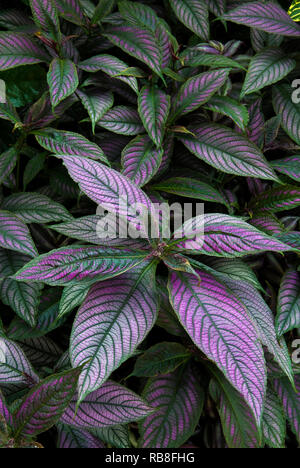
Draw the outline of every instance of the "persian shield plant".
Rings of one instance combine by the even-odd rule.
[[[0,12],[0,83],[4,83],[0,101],[0,446],[7,448],[31,447],[62,448],[294,448],[300,445],[300,228],[300,51],[300,2],[225,0],[27,0],[1,3]]]

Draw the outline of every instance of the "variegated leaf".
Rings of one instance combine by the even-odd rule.
[[[148,136],[139,136],[131,142],[124,149],[122,153],[122,158],[123,174],[133,181],[137,186],[141,187],[147,184],[156,174],[161,164],[163,154],[163,150],[156,148]]]
[[[289,210],[296,207],[300,205],[300,190],[297,186],[287,185],[283,185],[273,188],[261,193],[256,197],[251,200],[250,205],[251,209],[255,212],[266,214],[269,212],[274,213],[282,211]]]
[[[16,149],[12,147],[0,155],[0,185],[3,183],[12,172],[16,166],[17,160],[18,155]]]
[[[27,34],[15,32],[0,32],[0,70],[7,70],[15,67],[43,62],[49,62],[50,58],[46,51],[41,47]]]
[[[79,428],[93,429],[96,428],[104,428],[121,424],[125,424],[129,422],[145,418],[153,409],[143,400],[137,395],[130,390],[118,384],[108,380],[100,389],[92,393],[80,404],[79,408],[77,408],[77,400],[76,396],[72,399],[71,403],[61,418],[62,423]]]
[[[67,59],[63,59],[55,58],[50,65],[49,71],[47,75],[47,79],[49,87],[52,106],[55,107],[62,101],[75,92],[77,88],[79,83],[77,71],[76,66],[71,60]]]
[[[226,96],[222,96],[214,95],[208,102],[205,107],[210,110],[227,116],[234,121],[234,122],[240,129],[244,131],[249,121],[249,114],[247,108],[242,104],[237,101]]]
[[[275,112],[281,119],[281,125],[285,131],[290,137],[294,141],[300,146],[300,105],[298,101],[293,98],[293,89],[288,85],[282,84],[274,87],[273,90],[273,104]]]
[[[95,133],[95,128],[96,124],[105,114],[113,105],[114,101],[113,93],[109,92],[103,93],[98,92],[92,93],[85,93],[79,90],[78,89],[77,93],[81,100],[83,105],[87,111],[91,120],[93,133]]]
[[[190,367],[183,367],[172,373],[150,379],[142,395],[156,411],[145,419],[140,425],[141,438],[138,445],[142,448],[177,448],[188,440],[188,439],[194,432],[202,411],[204,403],[204,393],[195,375]]]
[[[58,33],[60,32],[60,27],[57,8],[54,0],[30,0],[30,5],[32,12],[34,21],[39,28],[45,30],[43,31],[49,32],[53,34],[53,38],[59,37]]]
[[[34,257],[37,255],[37,251],[32,239],[29,231],[27,227],[18,217],[8,211],[0,210],[0,246],[6,249],[13,250]]]
[[[284,408],[285,414],[289,422],[290,427],[297,437],[298,443],[300,443],[300,376],[296,374],[295,379],[295,389],[291,384],[286,378],[280,379],[274,381],[274,388],[282,403]]]
[[[203,124],[195,128],[190,126],[189,130],[196,136],[191,135],[181,136],[177,138],[196,156],[210,165],[226,173],[244,176],[257,177],[263,179],[278,180],[274,171],[265,159],[264,156],[257,146],[243,136],[236,133],[230,128],[215,124]]]
[[[284,412],[282,403],[279,399],[276,393],[270,388],[268,388],[266,396],[265,406],[263,415],[262,428],[265,441],[267,445],[271,448],[285,448],[286,426],[286,420]]]
[[[278,335],[280,336],[295,328],[300,328],[300,276],[298,272],[293,270],[288,270],[284,276],[281,283],[279,292],[277,308],[276,327]]]
[[[283,159],[276,160],[271,163],[272,167],[278,172],[286,175],[297,182],[300,182],[300,155],[292,155],[294,156],[287,157]]]
[[[73,218],[64,207],[60,204],[51,200],[47,196],[36,193],[23,192],[23,193],[13,194],[6,198],[2,204],[2,209],[12,212],[25,223],[45,223],[59,221],[69,220]]]
[[[91,392],[100,388],[114,370],[132,355],[137,347],[144,339],[155,323],[158,305],[155,288],[155,275],[156,265],[148,262],[138,268],[124,275],[120,278],[111,279],[106,282],[99,283],[93,286],[78,313],[73,326],[70,349],[72,363],[74,367],[83,366],[79,382],[79,393],[78,398],[81,403]]]
[[[108,111],[98,122],[98,125],[110,131],[118,134],[127,135],[136,135],[144,132],[144,128],[139,116],[138,112],[133,108],[125,106],[116,106]]]
[[[62,424],[58,424],[58,448],[65,449],[98,449],[105,448],[104,444],[95,436],[87,430],[80,429]]]
[[[157,146],[161,146],[163,140],[166,122],[168,118],[170,107],[170,97],[168,96],[161,90],[156,87],[145,85],[139,93],[138,104],[138,109],[145,128],[149,136]]]
[[[102,149],[96,144],[90,141],[83,136],[77,133],[59,130],[48,127],[44,129],[36,130],[34,134],[39,144],[48,151],[57,154],[63,154],[87,157],[93,159],[98,159],[109,164],[109,163]]]
[[[0,384],[14,384],[25,383],[29,386],[39,381],[39,378],[33,369],[30,363],[22,350],[19,345],[8,339],[0,336],[1,353],[0,366]]]
[[[170,4],[174,12],[179,20],[188,28],[192,31],[198,36],[202,39],[208,41],[209,39],[209,30],[208,11],[206,3],[202,0],[170,0]]]

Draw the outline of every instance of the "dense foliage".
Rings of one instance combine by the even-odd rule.
[[[300,442],[300,275],[299,270],[300,236],[300,49],[300,2],[269,1],[217,0],[21,0],[1,2],[0,17],[0,282],[0,443],[2,447],[117,448],[178,448],[182,446],[217,448],[297,447]],[[165,232],[166,214],[153,210],[154,202],[193,208],[191,216],[178,226],[175,214],[170,213],[171,233]],[[107,235],[115,225],[119,229],[116,236]],[[197,210],[204,202],[205,216]],[[130,235],[120,236],[125,225]]]

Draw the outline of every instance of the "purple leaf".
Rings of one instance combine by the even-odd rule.
[[[121,274],[143,262],[147,255],[147,252],[137,251],[118,250],[109,248],[72,246],[51,251],[51,252],[40,256],[30,262],[12,277],[19,281],[39,281],[51,285],[58,285],[73,284],[83,280],[96,280],[101,281]]]
[[[288,57],[278,48],[269,48],[254,56],[251,60],[243,87],[241,93],[241,97],[258,91],[263,88],[281,80],[291,72],[296,67],[296,61]]]
[[[205,106],[208,109],[215,112],[220,113],[231,118],[240,129],[244,132],[249,120],[249,114],[247,109],[244,105],[233,99],[229,97],[225,96],[214,95]]]
[[[153,210],[153,206],[150,200],[141,189],[140,189],[126,177],[114,170],[106,167],[96,162],[82,158],[78,159],[70,156],[62,156],[64,165],[66,166],[72,179],[79,184],[80,188],[87,196],[107,210],[112,213],[116,213],[135,224],[138,219],[138,224],[142,233],[146,236],[147,227],[144,222],[139,219],[136,212],[137,206],[142,210],[144,214],[151,214]]]
[[[162,76],[162,60],[160,47],[155,34],[150,29],[146,29],[128,24],[123,26],[113,26],[104,36],[112,42],[115,46],[120,47],[123,51],[147,64],[154,72],[160,76]]]
[[[257,145],[261,145],[263,140],[264,132],[265,125],[264,116],[261,109],[262,99],[257,99],[249,108],[249,116],[248,131],[248,135],[249,139]]]
[[[23,33],[13,32],[0,32],[0,70],[5,70],[19,66],[33,64],[41,62],[49,62],[49,56],[44,49],[39,46],[31,37]]]
[[[54,1],[61,16],[65,19],[77,25],[81,26],[85,24],[86,22],[82,8],[79,0],[54,0]]]
[[[271,163],[272,167],[277,171],[286,175],[297,182],[300,182],[300,155],[292,155],[294,156],[287,157],[283,159],[276,160]]]
[[[108,111],[98,122],[98,125],[110,131],[118,134],[127,135],[136,135],[144,132],[144,128],[140,119],[138,112],[134,108],[123,106],[116,106]]]
[[[85,71],[93,73],[100,71],[102,71],[112,78],[116,78],[124,82],[130,86],[137,94],[138,90],[138,85],[137,81],[135,77],[122,76],[122,72],[124,72],[129,68],[127,64],[118,58],[107,54],[97,55],[78,64],[79,68]]]
[[[235,22],[236,23],[246,25],[252,27],[271,33],[281,35],[299,37],[300,35],[300,28],[288,15],[280,6],[270,1],[269,2],[255,1],[254,2],[244,3],[228,13],[223,15],[223,19]]]
[[[3,183],[12,172],[16,166],[17,160],[18,155],[14,147],[12,147],[0,155],[0,185]]]
[[[270,235],[281,234],[283,231],[283,226],[273,215],[269,217],[267,216],[254,216],[249,222],[254,226],[260,230]],[[284,242],[283,238],[282,240],[281,238],[282,242]],[[287,245],[291,245],[289,244],[287,243]]]
[[[112,372],[116,369],[133,354],[137,347],[144,339],[154,325],[156,319],[158,306],[155,289],[155,275],[156,265],[148,262],[142,266],[117,278],[108,281],[95,284],[90,291],[84,303],[78,312],[72,330],[70,346],[70,354],[73,367],[84,366],[79,381],[78,402],[83,401],[87,395],[96,390],[105,382]]]
[[[293,89],[290,85],[283,84],[279,84],[273,88],[273,105],[275,112],[280,118],[282,127],[292,140],[296,142],[299,147],[300,144],[300,106],[298,100],[292,99]]]
[[[47,196],[36,193],[23,192],[23,193],[14,194],[6,198],[2,204],[2,209],[9,211],[15,214],[25,223],[44,223],[67,220],[73,219],[73,218],[64,207],[60,204],[51,200]]]
[[[114,99],[113,94],[110,92],[103,93],[97,92],[88,94],[78,90],[77,93],[80,98],[83,105],[87,111],[91,120],[93,133],[95,133],[95,125],[105,114],[113,105]]]
[[[256,421],[260,425],[265,394],[266,382],[266,370],[262,348],[259,342],[256,330],[243,305],[220,283],[213,276],[200,271],[201,284],[194,276],[182,273],[171,273],[169,282],[170,301],[182,324],[197,347],[210,359],[215,362],[235,388],[240,392],[254,413]]]
[[[60,30],[60,26],[59,22],[58,13],[56,6],[53,0],[30,0],[30,5],[32,12],[34,21],[39,28],[44,30],[47,32],[51,32],[56,39]]]
[[[34,257],[38,254],[35,246],[32,239],[29,231],[27,227],[18,217],[8,211],[0,210],[0,246],[7,249],[12,250],[29,255],[29,256]]]
[[[291,384],[286,378],[278,380],[274,380],[274,386],[277,393],[279,397],[282,402],[284,408],[285,414],[290,424],[292,430],[295,434],[299,444],[300,442],[300,376],[296,374],[295,379],[295,384],[296,392]]]
[[[49,376],[34,387],[30,391],[22,400],[19,407],[14,415],[15,423],[15,437],[22,435],[33,437],[49,429],[58,422],[65,409],[69,404],[76,389],[76,386],[81,369],[73,369],[59,374]]]
[[[172,373],[150,379],[144,391],[143,396],[156,411],[145,419],[141,424],[141,438],[139,444],[140,448],[176,448],[185,443],[194,432],[197,424],[201,415],[204,403],[204,393],[197,380],[197,378],[190,367],[184,367]]]
[[[221,214],[206,214],[189,220],[176,232],[177,236],[183,232],[185,236],[190,240],[178,243],[176,247],[195,253],[202,253],[206,255],[222,257],[239,257],[266,251],[282,252],[291,250],[291,248],[274,238],[258,230],[243,220],[239,218]],[[203,227],[204,231],[202,235]]]
[[[154,176],[157,172],[161,164],[163,152],[163,149],[157,149],[149,138],[148,136],[139,136],[129,143],[124,149],[122,153],[122,158],[123,174],[131,180],[138,186],[141,187],[147,184]]]
[[[224,85],[228,77],[228,69],[219,69],[221,70],[216,70],[205,72],[190,78],[180,88],[177,95],[174,99],[174,109],[172,113],[172,120],[175,120],[179,117],[195,110],[202,105],[209,101],[209,100],[214,93]]]
[[[71,60],[67,59],[63,59],[55,58],[50,65],[49,71],[47,75],[47,80],[49,87],[52,106],[55,107],[62,101],[75,92],[77,88],[79,83],[76,66]]]
[[[87,449],[101,449],[105,448],[104,444],[96,437],[88,431],[86,430],[79,429],[69,426],[62,424],[58,424],[58,448],[65,449],[72,449],[76,448]]]
[[[103,384],[101,388],[90,394],[80,405],[77,409],[77,398],[73,398],[69,406],[66,410],[61,419],[62,423],[79,428],[93,429],[94,428],[103,428],[123,424],[145,418],[153,409],[137,395],[130,390],[122,386],[111,381],[109,381]]]
[[[300,205],[300,190],[297,186],[287,185],[282,185],[277,187],[276,187],[259,194],[258,196],[251,200],[250,205],[251,209],[255,212],[262,214],[270,212],[274,213],[282,211],[289,210]]]
[[[208,41],[209,39],[209,29],[208,12],[206,4],[201,0],[170,0],[170,4],[174,12],[180,21],[188,28],[192,31],[198,36],[202,39]]]
[[[192,127],[188,129],[196,136],[188,135],[179,137],[179,139],[189,150],[199,158],[215,168],[227,173],[243,176],[257,177],[263,179],[278,180],[277,176],[264,157],[261,151],[251,142],[243,136],[239,135],[229,128],[214,124],[204,124],[195,128]]]
[[[13,341],[3,337],[0,337],[0,384],[16,384],[25,383],[29,386],[39,381],[39,378],[33,369],[30,363],[21,348],[15,343]]]
[[[145,85],[139,93],[138,104],[139,113],[145,128],[149,136],[157,146],[161,146],[163,140],[166,122],[169,114],[170,106],[170,97],[166,95],[163,91],[153,86]]]
[[[109,164],[108,161],[101,148],[81,135],[76,133],[59,130],[50,127],[34,131],[37,140],[40,145],[47,150],[56,154],[80,156],[100,160]]]
[[[282,280],[280,287],[278,299],[276,323],[277,334],[280,336],[295,328],[300,328],[300,276],[298,272],[293,270],[287,271]]]

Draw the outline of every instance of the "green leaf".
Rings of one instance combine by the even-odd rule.
[[[155,377],[155,376],[167,374],[174,371],[190,357],[190,353],[179,343],[163,342],[155,345],[144,352],[143,355],[139,356],[136,362],[132,375],[138,377]]]
[[[294,141],[300,146],[300,103],[294,99],[293,94],[293,89],[288,85],[284,84],[280,84],[273,88],[273,104],[275,112],[281,119],[281,126],[290,137]]]
[[[113,105],[114,101],[114,95],[110,92],[103,93],[99,92],[89,93],[85,93],[78,89],[77,93],[80,98],[83,105],[87,111],[91,120],[93,133],[95,133],[95,128],[96,124],[105,114]]]
[[[170,4],[174,12],[179,20],[189,29],[202,39],[208,41],[209,39],[209,30],[208,11],[207,6],[205,2],[201,0],[170,0]]]
[[[165,125],[170,111],[170,97],[166,95],[163,91],[154,86],[145,85],[139,93],[138,102],[138,109],[145,128],[149,136],[158,147],[162,145],[165,129]]]
[[[95,11],[91,20],[91,24],[96,24],[100,19],[100,21],[106,17],[113,9],[115,4],[115,0],[99,0],[98,4],[96,7]]]
[[[249,121],[249,114],[247,109],[244,105],[233,99],[226,96],[222,96],[214,95],[205,106],[206,109],[222,114],[232,119],[235,124],[243,131],[245,131]]]
[[[17,160],[18,155],[14,147],[12,147],[0,155],[0,185],[3,183],[12,172],[16,166]]]
[[[265,406],[263,414],[262,429],[265,441],[267,445],[271,448],[285,448],[286,426],[286,420],[284,412],[282,403],[279,399],[276,393],[270,388],[268,388],[266,396]]]

